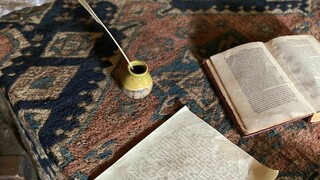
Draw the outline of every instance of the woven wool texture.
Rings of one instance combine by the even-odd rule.
[[[311,34],[320,40],[320,26],[319,1],[206,1],[181,1],[177,0],[167,1],[99,1],[89,3],[109,29],[131,60],[138,59],[147,63],[154,82],[152,93],[144,99],[136,100],[128,98],[121,89],[121,75],[126,69],[126,63],[119,50],[101,26],[97,24],[78,2],[70,0],[66,1],[59,0],[52,3],[13,12],[0,18],[0,85],[13,111],[14,119],[27,149],[32,155],[40,177],[46,179],[76,178],[81,179],[94,178],[148,134],[185,105],[193,112],[237,145],[266,166],[280,171],[279,177],[285,179],[294,179],[319,178],[320,146],[320,125],[310,125],[303,121],[288,124],[250,138],[241,138],[239,134],[224,111],[201,66],[202,60],[212,55],[240,44],[255,41],[265,42],[277,36],[293,34]]]

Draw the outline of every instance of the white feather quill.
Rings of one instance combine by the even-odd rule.
[[[84,0],[78,0],[81,5],[88,11],[95,20],[96,21],[105,29],[114,42],[120,50],[123,55],[128,63],[131,69],[133,69],[133,67],[128,58],[120,46],[112,35],[107,28],[103,23],[98,17],[95,13],[91,8],[88,3]]]

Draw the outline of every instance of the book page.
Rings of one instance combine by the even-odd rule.
[[[310,35],[292,35],[290,36],[285,36],[276,38],[266,43],[266,45],[277,61],[289,78],[308,102],[312,105],[316,112],[320,112],[320,48],[320,44],[317,39]]]
[[[262,42],[255,42],[253,43],[249,43],[233,48],[222,53],[215,55],[210,58],[231,100],[243,122],[244,125],[247,131],[253,133],[291,120],[294,118],[307,116],[312,114],[313,110],[308,105],[274,59]]]
[[[224,180],[227,179],[252,180],[257,179],[262,180],[271,179],[275,179],[278,173],[278,170],[273,170],[263,165],[256,160],[240,148],[235,145],[227,139],[221,134],[201,119],[184,107],[144,139],[103,173],[96,178],[99,180],[109,179],[118,180],[165,179],[183,179],[188,180],[201,179],[205,180],[218,179]]]
[[[242,135],[246,135],[250,133],[248,132],[247,132],[246,128],[243,123],[237,111],[237,110],[233,104],[233,103],[230,98],[228,93],[225,88],[219,76],[210,59],[207,59],[205,63],[205,64],[207,68],[206,70],[209,72],[209,77],[212,78],[213,81],[212,82],[215,88],[216,88],[217,94],[220,98],[223,98],[221,103],[225,103],[224,106],[225,109],[223,109],[229,113],[233,113],[229,115],[232,121],[237,121],[235,122],[234,122],[236,126],[238,125],[242,132]]]

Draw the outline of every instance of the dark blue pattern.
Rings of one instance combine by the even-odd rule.
[[[68,22],[54,24],[55,29],[48,29],[45,24],[50,21],[60,14],[68,12],[76,14],[70,17],[83,17],[88,19],[92,17],[80,6],[74,11],[62,7],[62,1],[57,1],[54,8],[46,14],[40,25],[34,31],[24,34],[26,39],[31,39],[35,35],[44,35],[41,46],[36,48],[30,47],[23,49],[24,53],[31,53],[34,57],[26,61],[25,57],[20,57],[13,60],[14,64],[8,68],[2,69],[5,75],[0,80],[0,84],[8,86],[12,85],[17,79],[21,75],[30,67],[35,66],[49,67],[52,66],[80,66],[76,74],[71,80],[60,95],[60,98],[46,101],[46,103],[41,103],[37,101],[23,101],[17,102],[12,108],[17,114],[20,109],[36,109],[38,108],[51,109],[51,114],[39,132],[39,138],[42,145],[46,148],[50,147],[66,138],[62,135],[58,136],[54,132],[59,129],[69,131],[80,126],[77,119],[65,120],[70,115],[77,117],[84,113],[85,109],[78,107],[79,102],[84,102],[88,104],[92,102],[92,97],[89,95],[79,95],[81,91],[91,92],[99,87],[95,83],[91,84],[90,81],[100,82],[106,79],[105,75],[101,72],[96,72],[94,68],[104,68],[112,65],[107,61],[97,61],[95,56],[106,57],[113,55],[113,51],[117,49],[110,37],[104,35],[96,41],[96,45],[92,51],[92,57],[80,59],[78,58],[39,58],[50,41],[56,32],[72,31],[76,32],[78,31],[95,32],[99,31],[103,32],[104,30],[94,22],[86,26],[82,24],[79,19],[72,19]],[[117,10],[112,3],[98,3],[95,9],[101,15],[113,13]],[[33,83],[31,88],[45,88],[49,86],[53,77],[45,77]],[[111,31],[120,42],[124,37],[122,33],[112,28]],[[107,22],[114,17],[103,17]],[[11,73],[15,73],[15,76],[5,76]],[[106,9],[111,9],[110,13],[106,13]]]
[[[39,89],[48,89],[48,88],[53,86],[52,82],[53,83],[55,79],[55,77],[42,77],[38,79],[37,79],[31,84],[30,88]]]
[[[309,6],[305,0],[301,1],[291,0],[287,1],[283,1],[279,0],[279,1],[256,0],[231,0],[227,1],[221,0],[209,0],[211,1],[205,0],[194,1],[176,0],[172,0],[171,5],[176,8],[180,9],[182,11],[192,10],[193,11],[215,9],[219,11],[230,10],[228,11],[235,12],[239,12],[241,9],[246,12],[250,12],[251,10],[259,12],[262,12],[266,10],[271,10],[271,11],[277,8],[283,11],[284,12],[290,9],[292,9],[296,8],[304,12],[306,12],[307,7],[309,7]]]
[[[78,71],[65,87],[57,99],[48,99],[47,101],[29,100],[18,101],[11,107],[16,114],[22,109],[51,109],[50,115],[40,130],[38,124],[34,119],[34,113],[26,113],[24,116],[29,123],[31,128],[40,131],[37,138],[30,137],[29,133],[24,133],[28,142],[32,144],[32,149],[36,154],[39,163],[47,177],[54,179],[56,170],[52,169],[54,157],[49,153],[48,149],[65,139],[66,135],[58,135],[54,132],[58,130],[69,131],[79,127],[79,121],[77,118],[85,112],[84,108],[79,106],[80,103],[90,104],[92,100],[90,93],[98,88],[98,84],[89,82],[100,82],[106,80],[105,74],[97,69],[102,69],[112,65],[109,61],[105,61],[96,60],[104,57],[108,57],[112,56],[117,48],[111,39],[99,25],[94,21],[89,22],[92,17],[78,4],[75,10],[63,7],[64,2],[59,0],[54,3],[54,8],[50,9],[40,23],[36,25],[33,31],[27,32],[23,31],[24,25],[17,24],[16,29],[23,34],[23,36],[28,42],[32,42],[32,38],[36,36],[44,36],[39,42],[40,46],[35,47],[33,44],[21,50],[22,54],[27,56],[22,56],[12,59],[13,65],[7,67],[2,69],[3,75],[0,79],[0,85],[4,87],[6,96],[10,89],[17,80],[31,67],[52,67],[79,66]],[[65,58],[43,57],[42,55],[49,43],[56,34],[56,32],[91,32],[95,33],[100,32],[104,33],[96,42],[88,57],[89,58]],[[112,20],[117,8],[114,4],[107,2],[96,3],[95,10],[101,18],[105,20],[106,26]],[[55,77],[42,77],[33,82],[30,89],[46,89],[51,87]],[[59,168],[63,168],[75,159],[68,150],[61,148],[61,154],[67,159]],[[125,38],[124,34],[116,29],[110,28],[111,34],[112,32],[119,43]],[[48,159],[39,154],[37,148],[39,145],[33,141],[39,139],[42,147],[47,151]],[[61,23],[58,21],[51,21],[64,13],[68,13],[68,16],[72,18]],[[71,177],[77,177],[81,179],[87,179],[88,177],[78,172]],[[111,154],[108,150],[99,158],[105,158]],[[13,51],[20,46],[18,41],[14,40],[15,45]],[[0,23],[0,29],[6,28],[5,23]],[[0,63],[0,65],[7,60],[6,56]],[[82,18],[89,23],[85,24],[80,19]],[[74,117],[70,120],[65,119],[69,116]],[[82,91],[89,93],[80,95]],[[33,58],[28,58],[31,54]],[[10,77],[9,74],[15,74]]]

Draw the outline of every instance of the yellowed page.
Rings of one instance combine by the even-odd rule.
[[[243,133],[245,135],[249,134],[249,133],[243,123],[237,111],[237,110],[233,104],[233,103],[230,98],[228,93],[225,88],[218,74],[211,61],[209,62],[211,63],[207,62],[208,71],[209,70],[212,75],[212,77],[214,81],[219,89],[221,93],[221,94],[228,105],[230,109],[231,111],[233,111],[228,113],[233,113],[234,118],[237,122]]]
[[[260,180],[275,179],[279,171],[268,168],[260,163],[240,148],[235,145],[227,139],[221,134],[201,119],[184,107],[148,136],[122,157],[117,162],[95,179],[102,180],[108,179],[117,180],[168,179],[174,180],[179,179],[191,180],[198,179],[215,179]]]
[[[320,110],[320,48],[320,44],[317,39],[310,35],[292,35],[290,36],[284,36],[276,38],[266,43],[267,48],[268,48],[291,81],[297,88],[307,101],[318,113]]]
[[[228,94],[244,124],[248,132],[252,133],[264,129],[286,122],[292,119],[310,114],[314,111],[309,107],[297,90],[281,69],[270,53],[266,48],[262,42],[255,42],[253,43],[249,43],[231,49],[219,54],[215,55],[210,58]]]

